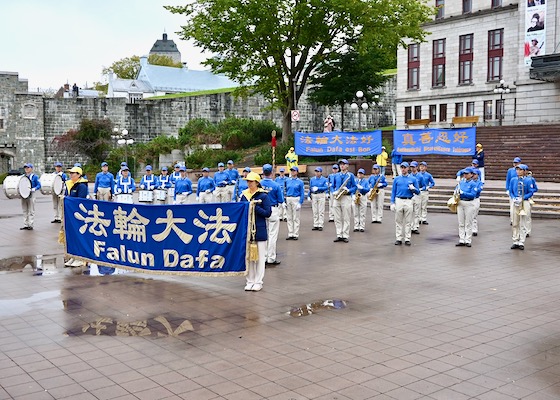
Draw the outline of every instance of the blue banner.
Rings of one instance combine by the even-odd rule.
[[[180,205],[149,205],[117,203],[69,197],[64,198],[64,227],[66,238],[66,253],[71,256],[100,265],[155,273],[188,274],[212,276],[245,275],[249,202],[233,203],[194,204]]]
[[[311,133],[295,132],[295,151],[298,156],[334,156],[338,155],[355,156],[364,156],[380,154],[382,145],[381,132],[380,130],[365,132],[339,132],[341,131],[329,132]]]
[[[459,129],[442,129],[394,130],[393,141],[395,150],[400,154],[404,156],[409,155],[415,155],[436,154],[456,156],[466,156],[474,154],[476,142],[476,127]]]

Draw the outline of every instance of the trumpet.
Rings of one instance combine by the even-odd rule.
[[[379,176],[375,183],[373,188],[369,191],[367,197],[369,201],[373,201],[376,197],[378,195],[379,191],[378,183],[380,182],[382,175],[379,175]]]
[[[349,189],[346,187],[351,175],[348,175],[348,176],[342,184],[341,187],[336,190],[333,194],[333,196],[335,200],[339,200],[342,196],[349,193]]]

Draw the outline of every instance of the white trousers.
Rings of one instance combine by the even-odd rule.
[[[212,192],[206,193],[208,192],[201,192],[199,195],[199,203],[203,204],[210,203],[212,202],[213,196]]]
[[[52,196],[54,215],[54,220],[61,220],[62,208],[62,200],[61,196],[53,193]]]
[[[21,203],[23,212],[24,223],[24,227],[33,227],[34,222],[35,208],[35,192],[31,192],[30,196],[26,199],[21,199]]]
[[[215,191],[214,192],[215,201],[219,203],[222,203],[229,202],[228,186],[223,186],[225,187],[216,187]]]
[[[106,201],[110,201],[111,193],[111,189],[109,188],[98,188],[96,195],[96,199],[99,200]]]
[[[381,222],[383,217],[383,208],[384,204],[385,190],[383,189],[379,189],[378,194],[374,199],[374,200],[370,202],[371,210],[371,218],[372,222],[375,221]]]
[[[421,196],[419,195],[415,195],[412,197],[413,207],[413,215],[412,230],[418,230],[419,228],[420,221],[421,205]]]
[[[460,200],[457,209],[458,220],[459,230],[459,242],[467,244],[471,243],[472,239],[473,225],[473,220],[475,212],[475,205],[473,201]]]
[[[427,221],[428,207],[429,196],[429,192],[430,191],[426,190],[421,192],[420,197],[420,221],[423,222]]]
[[[227,191],[227,202],[231,202],[232,201],[234,197],[235,185],[228,185],[227,187],[226,185]]]
[[[392,167],[393,178],[397,176],[401,176],[402,174],[402,170],[401,172],[400,165],[398,164],[392,164],[391,163]]]
[[[478,233],[478,217],[480,206],[480,198],[476,198],[473,200],[474,208],[474,213],[472,225],[472,232],[474,233]]]
[[[329,217],[329,221],[334,221],[334,197],[332,193],[330,193],[329,196]]]
[[[189,202],[189,195],[185,194],[176,194],[176,196],[175,200],[173,204],[188,204]]]
[[[299,204],[300,198],[298,197],[286,197],[287,211],[287,219],[288,237],[299,237],[300,219],[300,209],[297,209],[297,205]]]
[[[278,205],[279,209],[279,219],[282,220],[287,219],[287,207],[283,205],[286,203],[284,203]]]
[[[485,167],[481,167],[479,168],[478,168],[480,172],[480,176],[479,178],[481,182],[484,182],[485,180]]]
[[[348,239],[350,232],[350,226],[352,214],[352,197],[349,195],[343,195],[337,200],[335,199],[333,203],[334,209],[334,218],[337,238],[344,238]]]
[[[523,201],[522,206],[518,207],[512,206],[513,211],[512,216],[512,236],[513,244],[524,245],[525,240],[528,232],[527,227],[527,218],[530,214],[530,210],[531,204],[527,201]],[[520,212],[522,208],[528,215],[519,215],[519,210]]]
[[[275,206],[271,208],[272,212],[270,217],[267,220],[267,225],[268,237],[266,255],[266,261],[270,263],[276,261],[276,253],[277,241],[279,233],[279,228],[280,224],[279,213],[281,206]]]
[[[258,261],[249,261],[248,263],[246,281],[248,285],[261,284],[262,286],[265,273],[266,243],[266,241],[257,241],[258,255]]]
[[[367,207],[367,195],[362,195],[357,202],[353,200],[353,205],[354,229],[358,229],[361,230],[365,229],[365,223]]]
[[[413,220],[413,199],[403,199],[395,198],[395,214],[396,236],[396,240],[403,241],[410,241],[411,237],[411,233]]]
[[[312,203],[313,223],[313,227],[319,227],[323,228],[324,224],[324,219],[326,199],[326,193],[317,193],[312,195]]]

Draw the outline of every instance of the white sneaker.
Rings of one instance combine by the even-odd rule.
[[[255,284],[253,285],[251,290],[254,291],[260,291],[262,288],[262,284]]]
[[[251,291],[253,288],[254,284],[250,283],[247,283],[244,289],[246,291]]]
[[[64,265],[69,267],[73,266],[71,265],[76,261],[72,258],[70,258]]]

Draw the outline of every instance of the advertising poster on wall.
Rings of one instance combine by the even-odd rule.
[[[531,57],[536,56],[545,55],[546,22],[547,21],[545,0],[527,0],[527,5],[525,17],[525,29],[524,52],[524,61],[526,66],[531,66]]]

